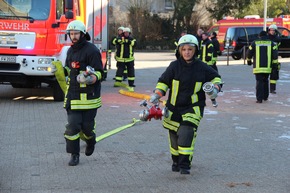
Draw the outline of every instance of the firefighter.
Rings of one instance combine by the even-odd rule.
[[[214,49],[213,56],[213,67],[217,68],[215,69],[218,70],[216,65],[217,57],[220,56],[221,56],[220,46],[219,42],[216,37],[217,36],[216,32],[212,32],[210,39],[211,39]]]
[[[253,72],[255,76],[256,80],[256,99],[257,99],[256,103],[262,103],[263,100],[266,101],[268,100],[269,92],[269,75],[271,72],[272,68],[276,68],[278,64],[277,62],[278,56],[278,52],[277,47],[274,42],[269,39],[266,31],[261,31],[259,35],[259,39],[253,41],[249,48],[247,52],[247,61],[248,65],[252,65],[252,60],[251,60],[253,57]]]
[[[150,102],[156,104],[162,96],[165,96],[167,91],[169,91],[168,98],[166,105],[168,109],[169,116],[164,118],[163,123],[163,127],[169,131],[169,137],[170,151],[173,163],[172,166],[172,171],[181,173],[182,174],[190,174],[191,163],[194,151],[194,147],[197,134],[197,130],[200,122],[203,116],[206,96],[202,88],[203,83],[208,82],[212,82],[215,86],[210,98],[216,98],[221,88],[221,78],[218,72],[197,58],[198,48],[198,41],[196,37],[190,34],[187,34],[180,38],[178,45],[178,49],[180,53],[180,57],[171,63],[160,77],[154,90],[150,98]]]
[[[209,38],[209,34],[207,32],[203,32],[202,35],[201,48],[199,57],[202,61],[206,63],[217,71],[218,71],[216,64],[215,65],[213,57],[214,51],[214,46],[212,42]]]
[[[135,79],[134,58],[134,48],[136,44],[136,39],[131,36],[131,32],[130,28],[126,27],[123,31],[124,33],[124,37],[118,37],[116,41],[116,45],[121,49],[117,49],[116,55],[117,65],[118,66],[115,79],[114,87],[119,87],[121,82],[122,82],[122,75],[125,68],[127,68],[128,74],[128,79],[129,91],[133,92],[135,87],[134,83]]]
[[[124,28],[125,27],[121,26],[118,28],[118,33],[117,31],[118,35],[117,36],[113,38],[112,42],[113,46],[114,44],[116,48],[116,52],[118,52],[117,49],[120,49],[120,46],[117,46],[117,39],[119,38],[123,39],[121,38],[124,37],[124,31],[123,33]],[[128,73],[126,67],[125,68],[123,74],[123,79],[124,81],[127,80],[128,75],[127,75]],[[113,78],[114,80],[116,79],[114,78]],[[117,67],[118,69],[118,64]],[[116,60],[116,57],[115,58]]]
[[[198,41],[199,45],[198,43],[198,46],[201,47],[202,35],[204,32],[203,30],[199,28],[197,31],[196,37]]]
[[[270,93],[275,94],[276,94],[276,85],[277,81],[279,78],[280,63],[279,62],[277,68],[273,67],[270,76]],[[269,26],[268,31],[268,38],[273,41],[276,45],[278,51],[279,46],[281,42],[281,40],[279,36],[278,37],[277,29],[278,29],[276,25],[274,24],[273,24]]]
[[[96,141],[95,128],[95,117],[97,113],[97,109],[101,107],[101,99],[100,95],[102,74],[103,76],[103,70],[100,51],[95,45],[87,41],[90,37],[86,30],[84,23],[78,20],[74,20],[68,24],[66,31],[72,42],[72,46],[68,50],[66,60],[65,59],[64,76],[68,76],[68,83],[65,95],[64,107],[67,112],[67,121],[68,121],[64,135],[66,142],[66,151],[71,154],[71,158],[68,164],[70,166],[75,166],[79,164],[80,148],[80,138],[85,141],[87,145],[85,151],[85,155],[88,156],[92,155],[94,151]],[[57,66],[56,70],[60,62],[54,62],[53,65]]]

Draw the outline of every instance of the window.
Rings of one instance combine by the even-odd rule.
[[[59,19],[60,19],[61,15],[65,14],[64,13],[64,2],[62,1],[56,1],[56,18]]]
[[[173,9],[173,0],[165,0],[165,9]]]

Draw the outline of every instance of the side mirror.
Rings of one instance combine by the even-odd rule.
[[[73,13],[70,9],[69,11],[66,11],[65,14],[65,18],[68,19],[73,19]]]

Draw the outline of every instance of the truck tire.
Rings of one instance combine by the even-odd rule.
[[[34,83],[29,82],[27,83],[11,83],[11,86],[14,88],[34,88],[35,87]]]
[[[59,101],[63,101],[64,99],[64,94],[61,88],[58,83],[59,82],[54,82],[52,86],[53,86],[53,95],[54,101],[58,102]]]
[[[235,60],[240,60],[242,57],[243,56],[237,55],[232,55],[232,58]]]

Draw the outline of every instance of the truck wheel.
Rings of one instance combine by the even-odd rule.
[[[240,60],[241,58],[241,56],[236,55],[232,55],[232,58],[235,60]]]
[[[11,86],[14,88],[23,88],[23,84],[17,83],[11,83]]]
[[[36,85],[32,82],[29,82],[25,83],[11,83],[12,87],[15,88],[34,88],[35,86]]]
[[[64,94],[61,88],[58,83],[59,82],[55,82],[53,85],[53,95],[54,101],[63,101],[64,99]]]

